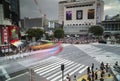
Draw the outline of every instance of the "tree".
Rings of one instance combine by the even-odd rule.
[[[54,37],[57,38],[58,38],[58,41],[59,39],[64,37],[64,33],[63,29],[56,29],[54,32]]]
[[[100,26],[94,25],[96,26],[92,26],[89,28],[89,32],[92,33],[93,33],[93,35],[97,36],[101,36],[103,33],[103,28]]]
[[[44,30],[40,29],[30,29],[26,32],[28,35],[29,39],[31,39],[33,37],[37,38],[35,39],[37,40],[41,38],[42,36],[43,38]]]

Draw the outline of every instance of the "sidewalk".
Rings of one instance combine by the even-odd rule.
[[[110,73],[110,77],[109,78],[108,73],[105,73],[104,80],[105,81],[114,81],[113,75]],[[87,80],[85,81],[90,81],[88,80],[87,79],[88,75],[86,74],[77,79],[77,81],[82,81],[83,78]],[[98,79],[96,80],[93,81],[100,81],[100,71],[98,71]]]

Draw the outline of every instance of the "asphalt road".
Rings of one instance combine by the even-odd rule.
[[[62,81],[62,77],[61,64],[64,64],[65,66],[64,75],[64,79],[65,79],[67,74],[69,73],[72,79],[74,74],[75,75],[78,77],[86,73],[86,69],[88,66],[91,67],[91,64],[94,63],[95,67],[95,68],[99,68],[99,66],[101,62],[108,63],[112,65],[117,61],[120,63],[120,55],[119,51],[120,47],[118,45],[117,47],[115,46],[92,44],[76,44],[78,45],[73,44],[69,44],[67,45],[63,45],[64,48],[62,52],[54,56],[50,56],[50,57],[40,60],[35,61],[17,62],[17,66],[22,65],[20,66],[25,67],[29,69],[31,69],[35,72],[32,72],[32,76],[35,81]],[[25,74],[20,75],[22,76],[17,76],[16,78],[12,78],[6,81],[21,81],[21,78],[24,81],[29,81],[30,79],[30,75],[31,71],[27,71],[29,72]]]

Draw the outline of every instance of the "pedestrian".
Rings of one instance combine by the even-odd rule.
[[[65,81],[69,81],[69,78],[67,76]]]
[[[95,73],[95,80],[99,79],[98,78],[98,75],[96,71]]]
[[[73,81],[77,81],[76,76],[75,74],[73,80]]]
[[[88,78],[88,81],[91,81],[91,74],[92,76],[91,72],[89,72],[88,76],[87,80]]]
[[[90,72],[90,67],[88,67],[87,70],[87,74],[91,73]]]
[[[103,71],[105,70],[101,70],[101,77],[104,77],[105,72]]]
[[[85,81],[87,80],[83,78],[81,81]]]
[[[101,76],[100,81],[104,81],[104,78],[102,77]]]
[[[106,69],[104,67],[104,63],[102,62],[100,66],[100,69],[102,70]]]
[[[94,71],[92,71],[92,81],[94,81]]]
[[[71,78],[69,74],[67,74],[67,79],[69,79],[69,81],[71,81]]]
[[[106,67],[106,72],[108,72],[108,67],[109,67],[107,62]]]
[[[92,67],[91,68],[93,72],[94,69],[94,63],[92,63]]]

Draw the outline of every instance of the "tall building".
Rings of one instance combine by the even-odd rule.
[[[95,25],[99,23],[103,20],[104,7],[104,3],[103,0],[83,0],[77,1],[73,0],[70,0],[66,1],[60,1],[59,4],[59,23],[62,24],[63,24],[64,28],[65,34],[73,34],[86,35],[88,34],[88,30],[91,25]]]
[[[110,18],[111,17],[105,19],[107,20],[103,21],[102,21],[101,25],[103,26],[104,30],[104,35],[113,36],[111,35],[119,34],[120,36],[120,14],[118,14],[114,16]]]
[[[0,25],[12,25],[10,24],[17,25],[17,27],[20,19],[20,13],[19,4],[19,0],[0,0]]]
[[[20,18],[20,13],[19,4],[19,0],[0,0],[0,44],[4,44],[6,42],[7,43],[13,40],[18,39],[19,39],[18,32],[19,34],[19,29],[18,25]],[[15,31],[15,35],[12,35],[11,34],[12,31]],[[13,36],[17,35],[16,36],[16,37]],[[14,32],[12,33],[14,34]]]

